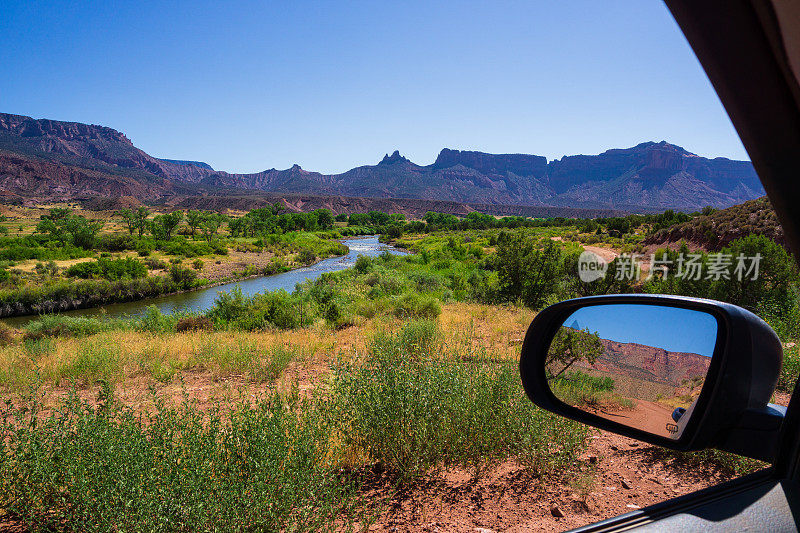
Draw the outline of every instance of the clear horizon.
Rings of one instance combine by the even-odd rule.
[[[0,6],[0,44],[5,54],[0,70],[0,111],[39,118],[99,124],[122,131],[137,146],[154,157],[202,161],[219,170],[243,174],[298,164],[305,169],[330,174],[377,162],[395,150],[421,166],[432,163],[442,148],[542,155],[550,161],[568,155],[601,153],[610,148],[628,148],[644,142],[666,140],[700,156],[749,160],[703,71],[665,7],[659,2],[628,1],[597,4],[585,0],[559,4],[501,2],[494,4],[359,3],[336,6],[304,2],[291,5],[246,3],[231,7],[203,1],[187,7],[156,3],[143,6],[88,3],[9,1]]]

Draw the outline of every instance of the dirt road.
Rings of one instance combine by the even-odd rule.
[[[595,413],[604,418],[611,420],[649,432],[660,436],[671,437],[672,433],[667,429],[669,425],[675,424],[671,416],[672,412],[670,408],[652,401],[640,400],[632,400],[637,405],[632,409],[627,409],[611,411],[599,411]]]
[[[584,250],[591,252],[599,256],[605,260],[605,261],[610,262],[620,255],[619,253],[612,249],[595,246],[587,245],[583,245]]]

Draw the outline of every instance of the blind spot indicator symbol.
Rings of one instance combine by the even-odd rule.
[[[608,264],[605,259],[594,253],[589,251],[583,251],[579,257],[578,262],[578,273],[581,281],[588,283],[605,277],[608,266]]]

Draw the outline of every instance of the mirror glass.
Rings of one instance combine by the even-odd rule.
[[[556,397],[565,403],[605,418],[657,435],[675,439],[679,438],[691,416],[705,379],[715,347],[717,334],[717,321],[713,315],[700,311],[666,306],[635,304],[607,304],[580,308],[566,319],[552,340],[545,363],[549,386]]]

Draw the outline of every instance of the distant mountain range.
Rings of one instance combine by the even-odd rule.
[[[542,156],[519,154],[499,154],[443,149],[432,165],[417,165],[395,151],[376,164],[357,167],[343,173],[329,175],[305,170],[297,165],[285,170],[271,169],[251,174],[236,174],[215,170],[204,162],[155,158],[134,146],[123,133],[107,127],[0,113],[0,196],[10,201],[41,200],[79,200],[102,198],[131,197],[150,203],[170,202],[195,196],[205,197],[246,190],[275,194],[387,199],[420,199],[466,205],[552,207],[635,212],[658,211],[670,208],[692,212],[705,206],[726,207],[764,195],[764,191],[750,162],[701,157],[666,142],[646,142],[628,149],[612,149],[598,155],[567,156],[549,162]]]

